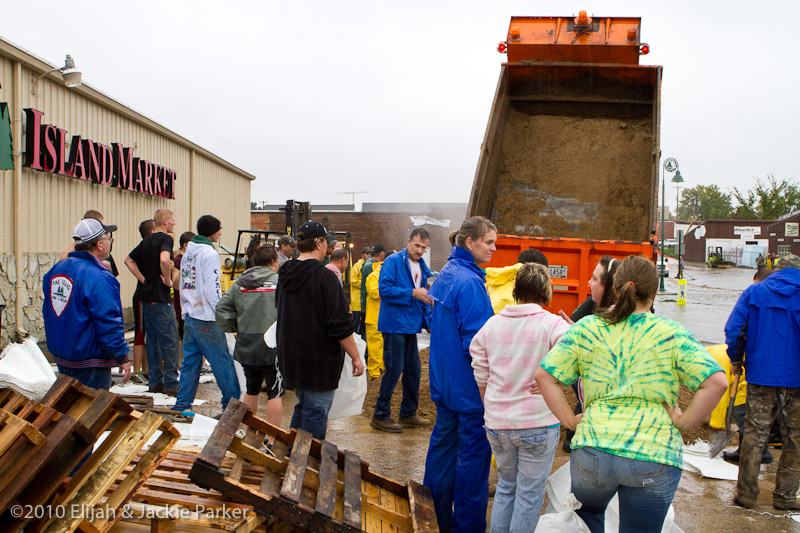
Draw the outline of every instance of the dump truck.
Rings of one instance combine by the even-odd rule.
[[[586,283],[598,259],[606,254],[622,257],[633,254],[654,255],[650,235],[654,227],[660,154],[659,143],[661,66],[639,65],[640,56],[649,52],[649,45],[640,41],[641,18],[593,17],[583,11],[572,17],[512,17],[506,40],[498,44],[498,51],[507,55],[507,62],[502,64],[468,206],[468,216],[481,215],[493,221],[498,229],[498,249],[488,266],[503,266],[515,263],[518,252],[533,246],[548,255],[554,286],[553,310],[572,311],[588,294]]]

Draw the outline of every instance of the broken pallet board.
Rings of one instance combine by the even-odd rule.
[[[286,432],[253,415],[243,403],[231,400],[212,436],[191,469],[190,478],[201,487],[217,490],[230,499],[250,505],[259,513],[280,519],[296,530],[342,532],[365,531],[438,531],[435,520],[429,520],[433,505],[429,489],[418,485],[404,485],[370,471],[369,466],[352,453],[338,450],[332,442],[314,440],[304,431]],[[249,468],[263,473],[260,481],[244,476],[237,478],[239,471],[225,464],[233,454],[233,465],[241,464],[246,473]],[[261,448],[260,441],[267,436],[275,438],[274,455]],[[284,455],[289,446],[293,450],[287,461]],[[243,424],[245,428],[244,438],[237,432]]]

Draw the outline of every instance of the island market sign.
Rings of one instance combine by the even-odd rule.
[[[134,149],[123,146],[119,143],[111,143],[111,147],[74,135],[67,146],[67,131],[42,122],[44,113],[36,109],[26,108],[26,148],[23,166],[36,170],[88,181],[94,183],[168,199],[175,199],[175,187],[176,171],[134,156]]]

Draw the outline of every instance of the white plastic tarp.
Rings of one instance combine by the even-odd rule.
[[[704,477],[708,478],[735,481],[738,479],[738,466],[727,462],[723,459],[721,455],[713,459],[709,457],[709,442],[698,440],[692,444],[684,447],[683,452],[684,467],[687,471],[698,473]]]

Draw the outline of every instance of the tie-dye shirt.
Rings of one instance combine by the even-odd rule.
[[[539,366],[568,386],[582,376],[586,411],[572,440],[572,448],[593,447],[618,456],[670,465],[682,468],[682,438],[662,404],[675,405],[681,384],[695,391],[704,380],[722,369],[691,333],[679,324],[649,313],[635,314],[612,326],[598,316],[589,316],[576,323],[547,355]]]

